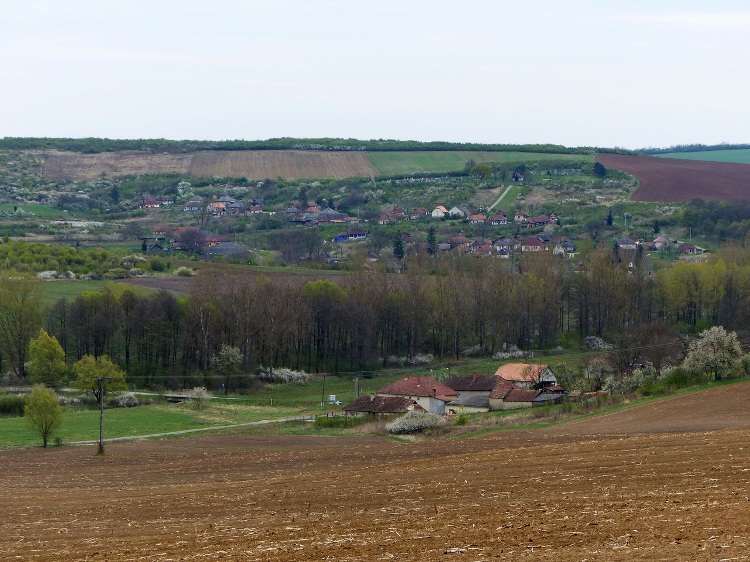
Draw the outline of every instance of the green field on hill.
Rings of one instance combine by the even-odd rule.
[[[368,152],[368,156],[375,167],[385,176],[410,174],[414,173],[463,171],[466,161],[473,160],[478,163],[530,162],[544,160],[569,160],[593,162],[593,155],[519,152],[452,151],[404,151],[402,152]]]
[[[718,162],[750,164],[750,149],[736,149],[732,150],[699,151],[695,152],[677,152],[661,154],[654,155],[661,158],[669,158],[691,160],[697,160]]]

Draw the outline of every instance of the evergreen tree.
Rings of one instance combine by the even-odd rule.
[[[394,239],[393,250],[394,256],[399,260],[403,259],[405,254],[404,251],[403,241],[399,232]]]

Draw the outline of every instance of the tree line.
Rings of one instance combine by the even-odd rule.
[[[368,140],[329,138],[302,139],[285,137],[262,140],[234,140],[212,141],[153,139],[64,138],[0,137],[0,149],[13,150],[61,150],[85,153],[113,152],[129,150],[146,151],[156,153],[184,153],[207,150],[326,150],[349,151],[465,151],[534,152],[570,154],[590,154],[601,152],[629,154],[633,151],[617,148],[587,147],[567,147],[550,143],[534,144],[492,144],[433,141],[426,142],[410,140],[376,139]]]
[[[341,281],[318,280],[302,283],[291,278],[203,275],[195,277],[190,294],[179,298],[168,292],[145,293],[127,289],[117,294],[111,290],[87,292],[72,300],[60,300],[43,313],[39,293],[44,284],[19,278],[4,278],[0,284],[0,359],[3,369],[24,378],[29,342],[43,328],[61,344],[68,365],[86,356],[108,356],[125,370],[130,382],[143,386],[189,387],[224,383],[227,391],[242,390],[250,383],[246,373],[283,367],[310,372],[361,372],[433,358],[454,359],[466,356],[490,356],[512,349],[528,350],[578,345],[588,336],[597,336],[615,344],[622,369],[639,362],[663,363],[671,352],[679,353],[678,332],[698,332],[716,324],[741,332],[750,329],[750,254],[742,247],[728,247],[707,264],[680,264],[644,276],[636,256],[624,256],[607,249],[594,252],[584,267],[571,268],[568,263],[549,255],[534,256],[520,262],[438,257],[425,255],[409,256],[402,274],[359,273],[340,277]],[[224,346],[237,350],[242,369],[229,378],[215,368]]]

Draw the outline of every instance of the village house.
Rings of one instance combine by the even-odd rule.
[[[377,396],[394,396],[403,397],[413,400],[428,412],[444,415],[446,413],[445,404],[457,399],[457,392],[451,388],[429,376],[411,376],[407,376],[392,383],[377,392]]]
[[[543,227],[551,223],[550,217],[546,215],[539,215],[541,216],[529,217],[526,219],[526,223],[527,228],[538,228]]]
[[[507,224],[507,214],[502,211],[498,211],[498,212],[490,216],[487,220],[488,223],[493,226],[503,225]]]
[[[466,208],[462,206],[454,206],[447,212],[451,218],[467,218],[470,216],[470,212]]]
[[[367,234],[363,231],[358,229],[354,229],[350,228],[334,237],[331,242],[337,243],[346,241],[357,240],[366,238]]]
[[[577,248],[575,244],[568,240],[564,240],[556,245],[553,250],[553,254],[563,257],[571,257],[577,252]]]
[[[651,244],[650,249],[654,250],[659,251],[666,248],[669,244],[669,240],[663,236],[658,236]]]
[[[344,410],[347,414],[362,415],[369,415],[373,417],[379,417],[397,414],[406,413],[410,411],[426,411],[415,400],[400,396],[377,396],[368,395],[359,398],[349,405],[344,406]]]
[[[471,244],[471,240],[463,235],[457,235],[448,239],[447,241],[450,245],[452,249],[455,248],[464,248],[468,249]]]
[[[203,206],[203,199],[199,196],[194,196],[190,198],[190,199],[183,207],[183,211],[188,212],[196,212],[201,210]]]
[[[691,255],[702,253],[702,249],[698,248],[696,245],[691,242],[685,242],[680,244],[677,249],[680,254]]]
[[[628,236],[624,236],[618,239],[617,239],[616,243],[618,248],[624,250],[637,250],[637,242]]]
[[[139,206],[143,209],[148,209],[159,208],[160,204],[159,200],[155,197],[149,194],[145,194],[141,196]]]
[[[437,205],[433,210],[431,214],[432,218],[443,218],[447,216],[448,214],[448,210],[442,205]]]
[[[509,254],[513,252],[518,246],[515,240],[508,238],[503,239],[499,240],[494,243],[495,250],[499,253],[503,251],[507,252]]]
[[[521,251],[525,253],[537,253],[544,249],[545,249],[544,243],[536,237],[528,237],[521,245]]]
[[[544,388],[557,385],[557,380],[555,375],[548,365],[542,364],[510,363],[498,368],[495,374],[512,383],[520,388],[528,389],[533,388]]]

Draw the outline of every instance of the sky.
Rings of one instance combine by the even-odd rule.
[[[320,137],[521,144],[532,143],[628,148],[665,147],[681,144],[750,143],[750,2],[729,0],[512,0],[131,0],[116,2],[85,0],[1,0],[0,15],[0,137],[88,137],[216,140]]]

